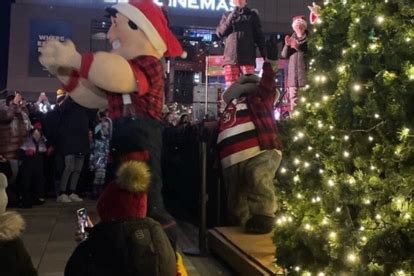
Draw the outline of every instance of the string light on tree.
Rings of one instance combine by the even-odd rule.
[[[376,18],[376,22],[380,25],[384,23],[385,19],[386,18],[382,15],[378,15]]]
[[[356,93],[357,92],[361,91],[362,87],[360,84],[355,84],[353,85],[353,89]]]
[[[357,262],[357,255],[354,253],[350,253],[349,255],[348,253],[347,259],[349,262],[353,264],[353,263]]]

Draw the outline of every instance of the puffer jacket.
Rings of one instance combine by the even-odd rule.
[[[257,12],[252,10],[247,7],[241,8],[236,7],[233,11],[225,13],[222,17],[219,25],[216,30],[217,36],[224,41],[225,45],[224,58],[224,65],[231,65],[235,64],[242,65],[255,65],[256,53],[256,47],[258,47],[261,57],[266,57],[265,38],[261,28],[261,23]]]
[[[6,212],[0,215],[0,275],[19,276],[34,276],[38,275],[34,267],[31,259],[21,239],[21,233],[25,226],[23,218],[18,214],[14,212]]]

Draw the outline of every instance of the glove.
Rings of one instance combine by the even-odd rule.
[[[36,151],[32,149],[29,149],[25,150],[25,155],[28,156],[34,156],[36,152]]]
[[[52,146],[48,147],[48,148],[46,152],[46,155],[49,156],[52,154],[53,154],[54,150],[54,148],[55,147]]]
[[[289,46],[290,46],[291,41],[290,43],[290,37],[291,36],[287,35],[285,37],[285,44]]]

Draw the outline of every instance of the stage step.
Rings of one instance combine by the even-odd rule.
[[[282,271],[277,269],[274,264],[274,257],[275,247],[272,241],[272,233],[261,235],[254,235],[245,233],[243,229],[239,227],[217,227],[209,231],[208,238],[208,245],[211,251],[220,257],[224,261],[239,275],[253,276],[260,275],[284,275]]]

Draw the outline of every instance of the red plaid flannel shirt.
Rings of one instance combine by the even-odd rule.
[[[137,81],[138,91],[129,94],[131,98],[133,108],[134,108],[137,115],[144,115],[161,121],[161,116],[164,99],[164,75],[162,66],[160,60],[152,56],[140,56],[129,61],[132,70]],[[121,93],[114,93],[107,90],[108,107],[110,116],[113,120],[124,116],[124,105],[122,95]]]
[[[259,143],[261,150],[266,150],[275,149],[282,150],[282,145],[277,134],[278,132],[274,115],[274,105],[276,98],[276,87],[275,78],[276,74],[269,62],[265,62],[263,66],[263,74],[257,90],[247,96],[247,104],[250,111],[251,117],[258,134]]]

